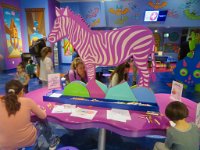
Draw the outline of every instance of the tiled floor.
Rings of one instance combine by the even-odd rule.
[[[61,136],[61,143],[59,147],[67,145],[69,145],[77,147],[81,150],[93,150],[97,148],[98,129],[89,129],[72,131],[64,128],[58,125],[52,124],[52,126],[54,130],[57,135]],[[123,137],[114,133],[112,133],[108,131],[107,133],[106,140],[106,150],[151,150],[156,140],[157,141],[163,141],[164,139],[159,137],[159,138],[154,137],[148,138],[150,137],[136,138],[131,138]],[[173,79],[173,74],[170,72],[159,72],[161,73],[156,73],[156,82],[153,83],[152,82],[150,86],[155,93],[170,93],[171,89],[172,88],[167,85],[167,83],[171,83]],[[15,70],[11,70],[13,71],[1,72],[0,75],[0,95],[4,94],[4,87],[6,82],[15,77]],[[183,91],[183,97],[186,97],[196,102],[200,102],[200,93],[187,91]],[[33,91],[34,90],[42,87],[42,85],[38,84],[38,79],[33,77],[30,81],[29,86],[29,91]],[[61,66],[57,66],[55,70],[57,72],[66,73],[69,68],[69,66],[63,65]],[[132,78],[132,74],[130,74],[130,78],[129,83],[132,83],[131,78]],[[103,81],[107,81],[106,79],[102,79]]]

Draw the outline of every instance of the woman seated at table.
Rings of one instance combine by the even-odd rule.
[[[114,86],[122,83],[128,80],[128,75],[130,67],[130,65],[127,61],[126,63],[124,63],[115,68],[115,69],[112,73],[110,79],[110,83],[109,87],[113,87]]]
[[[37,130],[36,128],[30,120],[31,120],[31,113],[35,114],[35,115],[41,119],[45,119],[46,117],[46,112],[39,107],[37,105],[33,100],[29,98],[23,97],[23,86],[20,81],[16,80],[12,80],[8,82],[7,81],[5,88],[5,96],[1,97],[0,98],[0,150],[12,150],[20,148],[34,145],[35,144],[38,134],[43,132],[38,128]],[[59,140],[60,139],[54,138],[53,139],[52,134],[48,134],[47,136],[44,135],[48,142],[50,142],[51,147],[56,145]],[[50,131],[50,129],[48,133],[52,132]]]
[[[85,66],[83,62],[80,57],[78,57],[74,59],[71,65],[71,68],[69,72],[69,81],[71,82],[77,80],[81,81],[85,83],[88,81],[87,76],[86,69],[85,71]]]

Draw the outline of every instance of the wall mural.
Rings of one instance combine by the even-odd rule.
[[[115,24],[123,25],[121,24],[123,24],[128,20],[128,16],[126,14],[130,11],[129,8],[124,8],[123,10],[123,5],[116,5],[115,8],[111,8],[110,7],[109,12],[114,15],[119,16],[119,18],[113,22],[115,22]]]
[[[105,94],[103,90],[98,86],[95,80],[96,78],[96,65],[107,66],[115,66],[120,64],[128,60],[132,56],[135,64],[138,69],[140,76],[138,84],[140,86],[148,87],[149,85],[150,76],[151,76],[147,66],[148,66],[148,59],[150,54],[151,56],[153,67],[152,67],[154,73],[155,69],[155,62],[154,49],[155,43],[153,35],[151,30],[143,26],[130,26],[109,31],[92,31],[81,17],[82,16],[76,14],[68,8],[63,9],[63,8],[60,9],[56,8],[56,14],[57,18],[54,22],[54,26],[51,31],[48,37],[49,42],[54,43],[60,40],[64,37],[67,37],[74,47],[85,64],[87,72],[88,79],[87,88],[89,92],[91,97],[95,97],[104,98]]]
[[[27,8],[25,9],[26,13],[27,27],[28,32],[29,46],[33,44],[33,42],[37,41],[38,39],[42,38],[46,35],[45,30],[44,12],[44,8]]]
[[[100,18],[97,18],[97,16],[100,12],[100,9],[97,7],[93,7],[95,8],[91,8],[87,11],[86,18],[86,19],[90,19],[91,20],[89,24],[90,24],[91,27],[94,27],[99,25],[100,23]]]
[[[156,0],[154,1],[150,1],[149,0],[148,5],[154,9],[159,9],[163,8],[167,6],[167,2],[166,1],[160,2],[160,0]]]
[[[185,8],[184,12],[187,18],[193,20],[200,20],[200,11],[199,7],[200,5],[200,0],[187,0],[186,5],[185,3]]]
[[[71,56],[74,51],[74,49],[72,45],[68,39],[66,38],[64,38],[61,43],[62,43],[62,46],[63,50],[61,51],[64,51],[64,55],[67,56]]]
[[[6,39],[8,51],[8,58],[18,58],[20,57],[23,50],[22,47],[22,39],[21,35],[20,20],[20,16],[18,11],[10,8],[3,8],[4,22],[4,26],[6,34]]]
[[[130,9],[132,12],[131,16],[133,17],[130,19],[138,20],[140,18],[141,14],[139,10],[139,8],[137,4],[135,3],[137,2],[132,1],[128,2],[128,5]]]
[[[176,11],[178,10],[172,9],[168,9],[168,11],[167,16],[173,18],[178,18],[179,16],[178,12]]]

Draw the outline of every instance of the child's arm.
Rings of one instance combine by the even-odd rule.
[[[42,109],[32,100],[30,100],[31,105],[31,109],[32,113],[33,113],[38,117],[41,119],[45,119],[47,115],[46,116],[46,111]]]
[[[30,78],[26,72],[25,74],[25,82],[23,83],[24,87],[26,85],[28,85]]]
[[[71,69],[69,72],[69,78],[70,82],[71,82],[76,80],[74,75],[75,73],[75,71]]]
[[[53,73],[53,63],[51,59],[50,58],[46,60],[45,65],[46,70],[48,74]]]

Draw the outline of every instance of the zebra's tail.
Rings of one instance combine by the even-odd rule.
[[[154,82],[156,79],[155,71],[156,67],[155,59],[155,55],[154,50],[155,46],[154,44],[153,49],[151,54],[152,68],[151,77]]]

